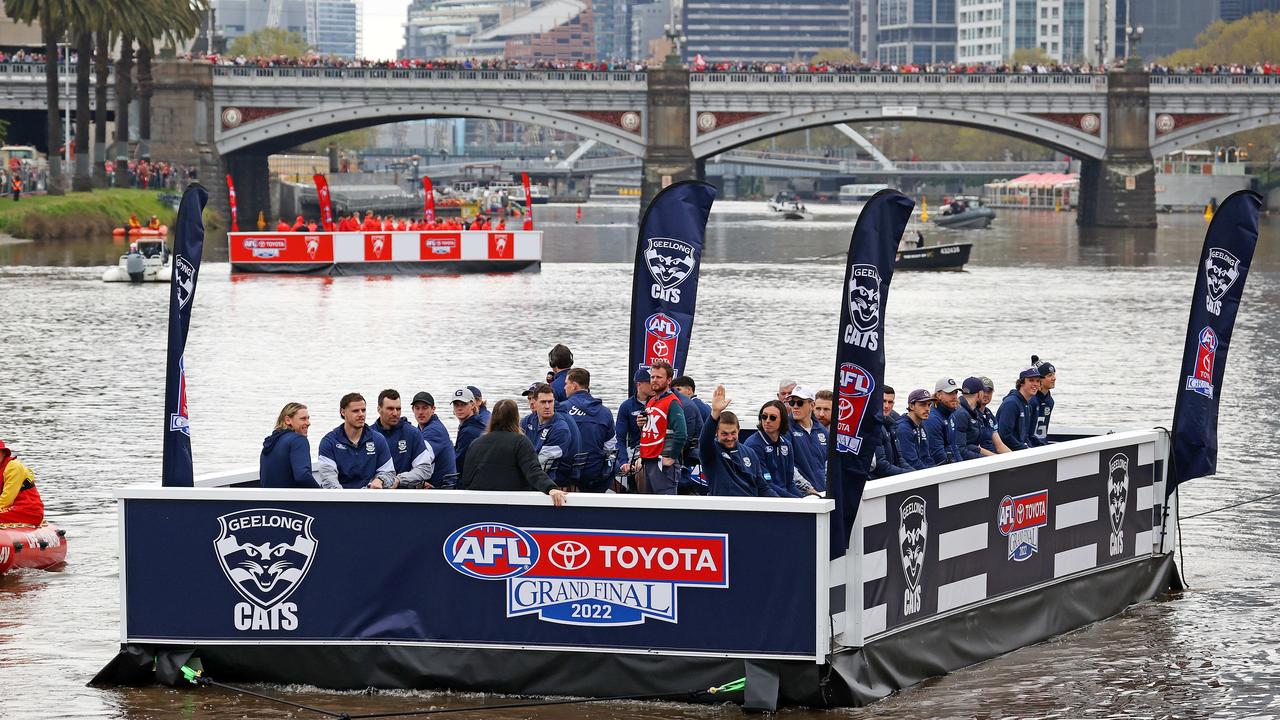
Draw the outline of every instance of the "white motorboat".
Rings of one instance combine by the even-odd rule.
[[[105,270],[102,277],[103,282],[170,282],[172,271],[169,261],[169,251],[163,239],[143,239],[131,244],[129,252],[121,255],[118,264]]]

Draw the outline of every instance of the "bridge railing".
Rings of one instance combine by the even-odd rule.
[[[19,63],[0,63],[0,83],[29,83],[36,84],[45,82],[45,66],[43,62],[37,63],[21,62]],[[114,79],[114,65],[109,63],[108,68],[110,78]],[[97,73],[91,70],[90,77],[90,83],[94,82]],[[64,66],[60,64],[58,69],[61,75]],[[75,72],[74,64],[70,71]]]
[[[1254,92],[1271,93],[1280,92],[1280,75],[1253,75],[1207,74],[1196,75],[1180,74],[1151,74],[1150,79],[1150,92],[1203,92],[1210,93],[1233,92]]]
[[[218,65],[213,68],[215,78],[257,80],[265,79],[314,80],[320,81],[341,80],[366,80],[444,81],[466,83],[519,83],[556,84],[567,82],[612,83],[645,83],[645,72],[618,71],[526,70],[392,68],[331,67],[267,67]]]
[[[1101,92],[1107,89],[1107,76],[1102,74],[1042,74],[1034,73],[980,74],[908,73],[877,72],[855,73],[787,73],[714,72],[710,73],[692,73],[690,77],[691,87],[704,90],[717,90],[745,84],[786,85],[797,89],[809,87],[826,91],[854,87],[877,87],[899,91],[980,90],[996,92]]]

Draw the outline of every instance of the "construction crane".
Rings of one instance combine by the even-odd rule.
[[[268,0],[267,19],[266,26],[272,28],[280,28],[283,6],[283,0]]]

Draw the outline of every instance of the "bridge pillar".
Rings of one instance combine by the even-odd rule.
[[[1155,207],[1155,170],[1149,144],[1149,73],[1142,71],[1116,70],[1109,73],[1107,104],[1107,150],[1103,160],[1083,159],[1081,165],[1080,192],[1077,222],[1081,226],[1150,228],[1156,226]]]
[[[647,144],[642,164],[641,207],[642,211],[661,189],[674,182],[698,178],[698,168],[691,151],[689,72],[676,66],[649,69],[647,76]]]
[[[228,217],[228,200],[215,139],[217,117],[214,98],[212,65],[205,62],[161,62],[154,65],[154,87],[152,93],[152,123],[151,156],[156,160],[195,168],[197,178],[209,192],[209,206],[220,217]]]

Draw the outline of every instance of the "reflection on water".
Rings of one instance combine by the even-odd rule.
[[[512,396],[543,372],[547,347],[564,341],[596,378],[593,389],[613,408],[622,400],[635,207],[587,205],[581,225],[573,223],[574,206],[539,208],[548,259],[541,272],[512,275],[344,278],[231,275],[212,242],[186,356],[197,472],[251,465],[280,405],[292,399],[310,404],[318,431],[337,424],[336,399],[347,390],[445,393],[461,384],[478,384],[492,400]],[[35,470],[52,517],[69,531],[69,564],[61,573],[23,572],[0,578],[0,665],[7,693],[0,710],[4,718],[87,717],[303,717],[277,707],[211,690],[84,688],[118,643],[117,562],[114,487],[158,483],[167,285],[102,284],[99,266],[114,261],[115,245],[88,241],[0,245],[0,301],[4,358],[0,363],[0,434]],[[1007,212],[989,232],[926,230],[930,242],[966,238],[977,243],[968,272],[897,276],[887,312],[887,382],[900,390],[928,386],[938,377],[987,373],[1005,390],[1032,352],[1054,361],[1060,372],[1056,423],[1149,426],[1169,424],[1188,303],[1205,222],[1198,216],[1161,216],[1157,231],[1080,231],[1069,214]],[[1183,522],[1189,592],[904,692],[870,708],[832,712],[840,716],[912,718],[983,715],[1078,717],[1273,715],[1280,665],[1274,636],[1280,527],[1274,500]],[[838,210],[818,214],[813,224],[777,222],[752,203],[724,203],[713,213],[689,369],[706,393],[723,381],[740,409],[758,408],[785,375],[821,385],[831,372],[845,248],[854,216]],[[1280,468],[1280,420],[1252,388],[1268,388],[1274,374],[1267,359],[1280,357],[1280,259],[1265,238],[1248,285],[1222,409],[1220,475],[1185,486],[1186,514],[1272,491]],[[270,688],[302,702],[355,712],[491,702],[489,697],[430,693],[334,693],[305,688]],[[490,713],[497,718],[737,718],[736,707],[618,703]],[[788,717],[819,717],[796,709]]]

